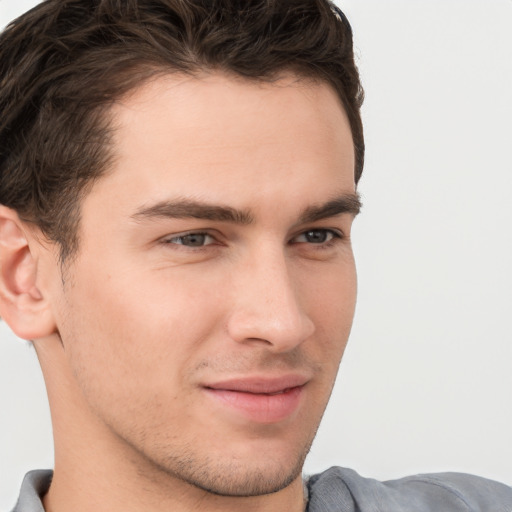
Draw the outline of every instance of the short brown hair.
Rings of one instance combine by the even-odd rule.
[[[359,180],[363,169],[364,143],[360,111],[363,94],[354,60],[351,26],[342,12],[328,0],[46,0],[10,24],[0,37],[0,203],[14,209],[26,221],[35,223],[47,237],[60,244],[62,260],[77,250],[81,199],[94,181],[108,169],[111,132],[106,114],[112,102],[157,74],[178,72],[192,74],[205,70],[219,70],[255,80],[271,81],[285,71],[331,84],[342,101],[350,122],[356,155],[355,182]]]

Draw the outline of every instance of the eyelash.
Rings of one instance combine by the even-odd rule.
[[[320,233],[326,237],[331,236],[331,239],[321,242],[309,242],[309,246],[310,245],[315,246],[316,249],[324,249],[330,247],[345,237],[343,235],[341,232],[335,230],[324,228],[318,228],[314,229],[310,229],[303,232],[293,238],[297,238],[309,235],[313,233]],[[299,242],[302,243],[308,243],[308,242]]]
[[[307,244],[313,246],[317,249],[322,249],[329,248],[340,240],[345,238],[342,232],[336,230],[325,228],[317,228],[306,230],[293,237],[291,240],[314,233],[321,233],[327,236],[332,236],[329,240],[322,242],[294,242]],[[162,241],[166,244],[186,247],[187,249],[200,250],[211,245],[216,245],[212,243],[198,245],[187,245],[183,243],[175,243],[179,240],[183,241],[184,238],[189,237],[208,237],[215,241],[215,238],[209,232],[194,231],[189,232],[173,236]]]
[[[186,233],[173,236],[169,238],[163,240],[166,244],[183,246],[184,247],[196,249],[200,249],[212,244],[201,245],[197,246],[188,246],[182,243],[177,243],[173,241],[185,239],[184,238],[188,237],[209,237],[213,240],[216,240],[212,235],[206,232],[197,231],[192,231]]]

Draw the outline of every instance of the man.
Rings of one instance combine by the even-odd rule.
[[[356,186],[363,168],[364,145],[359,111],[363,96],[353,59],[351,29],[343,13],[325,1],[268,2],[149,0],[115,1],[48,0],[10,26],[0,41],[0,145],[0,314],[17,335],[34,343],[46,381],[55,433],[55,471],[28,474],[15,511],[114,510],[291,510],[505,510],[512,505],[512,491],[504,485],[462,475],[430,475],[381,484],[335,468],[304,483],[300,471],[328,399],[349,334],[355,305],[356,277],[350,242],[351,224],[360,207]]]

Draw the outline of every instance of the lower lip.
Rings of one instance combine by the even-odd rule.
[[[303,390],[302,386],[287,389],[282,393],[272,395],[251,393],[219,389],[205,388],[206,392],[211,396],[238,413],[250,420],[259,423],[276,423],[284,420],[291,416],[298,408],[300,403]]]

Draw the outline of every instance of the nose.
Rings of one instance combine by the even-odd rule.
[[[233,293],[228,323],[228,331],[231,338],[238,343],[260,343],[275,352],[286,352],[294,349],[314,333],[315,325],[304,307],[305,296],[301,293],[299,283],[295,281],[285,254],[280,251],[267,251],[271,253],[241,264],[236,275],[232,275]]]

